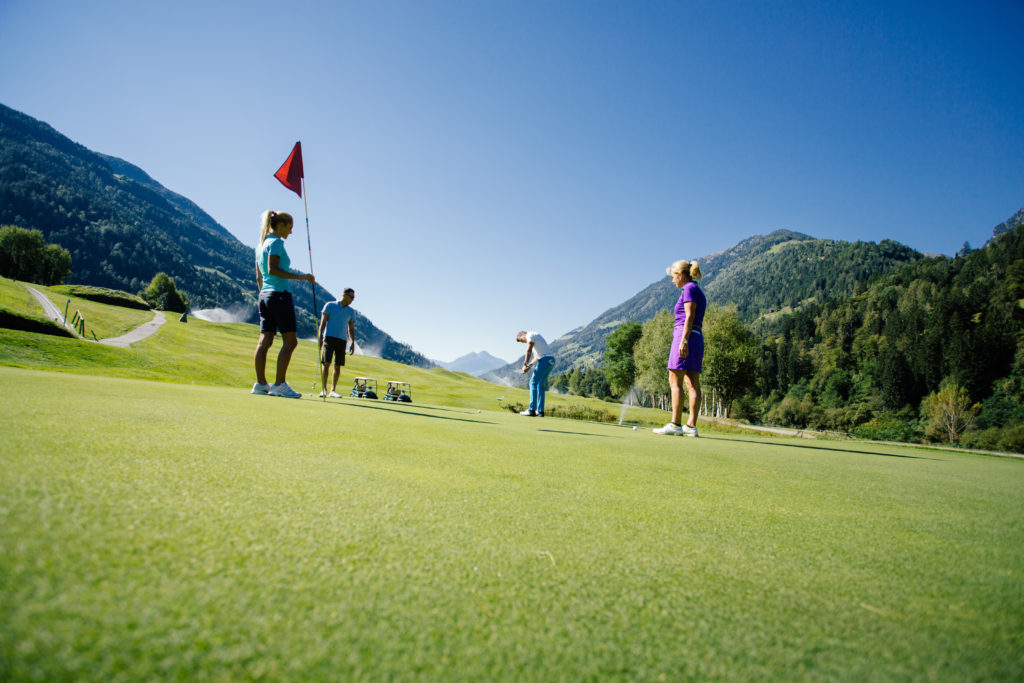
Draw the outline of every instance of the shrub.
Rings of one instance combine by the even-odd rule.
[[[173,280],[165,273],[161,272],[156,274],[148,287],[140,296],[154,308],[164,311],[171,311],[179,313],[187,312],[189,304],[188,297],[178,291]]]
[[[1002,434],[997,445],[998,450],[1007,451],[1017,453],[1024,453],[1024,425],[1018,425],[1011,427],[1007,427],[1002,430]]]
[[[569,406],[547,406],[545,412],[546,416],[565,418],[585,421],[611,423],[619,421],[618,415],[584,405],[577,404]],[[518,413],[526,410],[529,407],[518,402],[513,404],[506,404],[506,409],[511,412]]]
[[[916,423],[894,417],[884,417],[875,418],[865,423],[858,425],[851,430],[851,434],[858,438],[873,440],[888,441],[911,442],[920,439],[920,433]]]
[[[985,450],[997,450],[1000,437],[1003,430],[997,426],[984,429],[978,430],[970,430],[964,433],[961,439],[961,443],[964,447]]]

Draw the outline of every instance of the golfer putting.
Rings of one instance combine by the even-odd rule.
[[[522,370],[524,374],[530,372],[532,367],[532,374],[529,381],[530,399],[529,408],[519,414],[531,417],[544,417],[546,386],[547,380],[555,363],[555,358],[551,353],[546,341],[537,331],[518,331],[516,338],[518,342],[528,344]]]

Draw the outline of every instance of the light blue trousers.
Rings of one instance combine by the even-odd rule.
[[[539,412],[544,412],[545,408],[545,396],[547,379],[550,374],[555,363],[555,358],[552,356],[545,356],[536,362],[529,381],[530,399],[529,410]]]

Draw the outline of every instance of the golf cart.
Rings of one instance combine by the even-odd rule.
[[[360,398],[377,399],[377,380],[373,378],[363,377],[355,377],[354,384],[350,396]]]
[[[384,396],[384,400],[391,401],[410,403],[412,402],[411,395],[411,384],[404,382],[389,380],[386,391]]]

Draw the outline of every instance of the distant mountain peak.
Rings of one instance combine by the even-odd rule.
[[[467,353],[451,362],[433,361],[445,369],[458,372],[463,372],[474,375],[480,375],[504,366],[509,363],[485,351]]]

